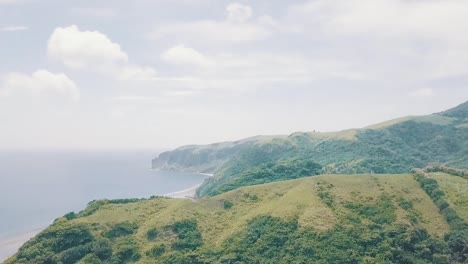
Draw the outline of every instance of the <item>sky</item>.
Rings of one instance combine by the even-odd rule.
[[[0,0],[0,150],[75,149],[157,149],[238,139],[256,135],[289,134],[296,131],[333,131],[364,126],[403,116],[431,114],[453,107],[468,100],[468,0],[263,0],[228,1],[220,0],[137,0],[131,1]]]

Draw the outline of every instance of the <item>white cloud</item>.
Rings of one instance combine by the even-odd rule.
[[[416,90],[409,93],[410,96],[421,97],[431,97],[435,95],[433,89],[429,88],[422,88],[417,90]]]
[[[202,21],[196,21],[188,23],[173,24],[162,26],[153,31],[150,36],[156,40],[168,38],[183,42],[194,42],[212,45],[230,43],[241,43],[253,41],[268,37],[271,33],[269,29],[261,25],[254,23],[242,23],[242,24],[223,21],[204,20]]]
[[[7,27],[2,27],[1,26],[0,31],[6,32],[10,32],[21,31],[28,30],[29,28],[25,26],[5,26]]]
[[[330,47],[328,56],[339,56],[359,62],[365,71],[377,78],[393,78],[418,80],[423,79],[434,79],[466,74],[468,73],[468,53],[466,49],[468,45],[468,35],[462,32],[468,32],[468,1],[460,0],[445,1],[441,0],[419,1],[393,0],[312,0],[289,8],[287,17],[280,21],[284,26],[299,34],[301,38],[319,42],[333,43]]]
[[[93,71],[113,76],[118,79],[134,79],[138,80],[152,78],[155,76],[155,70],[149,67],[130,64],[127,53],[122,50],[119,44],[112,41],[103,33],[96,31],[82,31],[75,25],[62,28],[63,27],[56,28],[50,37],[48,43],[48,53],[49,57],[73,69]]]
[[[170,39],[177,42],[188,43],[201,43],[209,45],[214,45],[230,43],[245,43],[258,40],[263,39],[271,35],[273,30],[272,25],[274,24],[271,17],[267,16],[261,16],[256,19],[251,19],[253,13],[251,7],[235,3],[227,6],[226,9],[227,14],[225,19],[220,21],[214,20],[200,20],[182,23],[178,23],[159,26],[150,34],[151,38],[156,40],[165,39]]]
[[[253,12],[250,6],[243,5],[238,3],[231,3],[226,7],[227,15],[227,20],[230,21],[242,23],[245,22],[251,18],[253,14]]]
[[[66,66],[77,69],[82,69],[90,66],[94,66],[98,65],[102,66],[113,65],[119,63],[125,63],[129,60],[127,54],[121,50],[120,45],[111,41],[107,36],[97,31],[80,31],[76,24],[68,27],[62,28],[60,27],[55,29],[48,41],[48,55],[54,59],[58,60],[64,63]]]
[[[178,45],[169,49],[162,54],[161,57],[166,62],[174,64],[185,64],[201,66],[209,66],[210,62],[203,54],[192,48],[188,47],[184,45]]]
[[[10,73],[3,77],[0,83],[0,92],[3,96],[16,95],[30,95],[34,96],[49,95],[59,95],[71,98],[73,100],[78,101],[80,97],[79,91],[75,83],[69,77],[62,73],[52,73],[46,70],[38,70],[30,75],[19,73]]]
[[[248,53],[228,54],[224,53],[218,54],[205,55],[195,49],[180,45],[165,52],[161,55],[163,60],[176,66],[195,65],[202,66],[191,68],[185,78],[162,78],[155,80],[159,87],[166,87],[172,93],[176,94],[181,90],[183,95],[188,91],[199,92],[206,89],[246,91],[259,88],[264,88],[280,84],[284,86],[291,86],[308,83],[315,80],[331,78],[336,79],[366,79],[361,73],[355,71],[352,64],[337,60],[327,59],[320,59],[310,60],[297,54]]]
[[[468,2],[463,0],[441,1],[443,0],[423,1],[387,0],[314,0],[290,8],[289,15],[292,20],[318,24],[322,25],[324,30],[332,34],[376,34],[380,36],[388,36],[411,35],[423,36],[431,38],[440,38],[449,35],[453,36],[455,34],[460,36],[466,38],[465,34],[460,33],[468,31],[468,25],[466,22],[466,16],[468,9]]]

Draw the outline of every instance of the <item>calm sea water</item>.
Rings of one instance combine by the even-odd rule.
[[[8,241],[47,226],[56,218],[68,212],[73,211],[77,212],[85,208],[86,204],[91,200],[105,198],[140,198],[170,193],[190,188],[202,182],[207,177],[199,174],[162,171],[154,171],[150,169],[152,159],[157,153],[140,151],[118,152],[102,152],[18,152],[0,153],[0,246],[3,241]],[[12,246],[4,246],[0,251],[0,262],[12,254]]]

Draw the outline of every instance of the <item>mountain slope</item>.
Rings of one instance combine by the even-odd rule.
[[[451,230],[439,210],[412,175],[355,175],[351,177],[339,175],[324,175],[275,183],[246,187],[217,196],[198,200],[157,198],[143,200],[97,201],[77,216],[70,214],[55,221],[52,225],[22,247],[18,253],[5,263],[77,263],[179,263],[396,263],[446,263],[451,247],[442,239]],[[454,186],[448,185],[446,190],[451,190]]]
[[[468,101],[458,106],[438,114],[449,117],[461,119],[465,119],[465,121],[468,117]]]
[[[198,190],[199,196],[211,196],[243,186],[285,179],[271,174],[263,176],[255,172],[293,161],[318,163],[321,167],[317,174],[330,173],[404,173],[415,167],[423,167],[434,161],[461,168],[468,168],[468,101],[466,103],[444,112],[425,116],[409,117],[393,120],[361,129],[354,129],[331,133],[309,132],[299,132],[286,136],[256,137],[238,141],[199,146],[188,146],[163,153],[153,161],[153,168],[197,171],[215,173],[214,177],[206,181]],[[310,174],[292,170],[288,175],[298,175],[294,178],[302,177]],[[291,163],[292,167],[298,167]]]

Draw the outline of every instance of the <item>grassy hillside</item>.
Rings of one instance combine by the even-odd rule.
[[[371,173],[407,173],[414,167],[424,167],[433,162],[445,163],[450,166],[468,169],[468,102],[444,112],[425,116],[416,116],[397,119],[361,129],[354,129],[331,133],[311,132],[297,132],[287,136],[254,137],[238,141],[199,146],[188,146],[164,153],[153,161],[153,168],[199,171],[214,173],[215,177],[208,179],[198,190],[198,196],[211,196],[240,187],[255,184],[289,179],[292,177],[281,177],[281,174],[267,174],[262,178],[258,171],[271,169],[280,164],[288,164],[288,170],[298,177],[310,175],[294,169],[299,167],[290,161],[319,164],[321,168],[315,174],[337,173],[342,174]]]
[[[468,180],[461,177],[455,177],[449,174],[441,172],[435,172],[433,173],[429,173],[430,177],[437,180],[441,188],[445,193],[448,201],[451,206],[457,213],[461,217],[468,223]]]
[[[23,246],[17,254],[6,263],[97,263],[353,263],[446,263],[451,255],[450,241],[445,241],[452,230],[435,204],[411,174],[396,175],[356,175],[352,177],[339,175],[324,175],[242,188],[209,198],[194,200],[156,197],[144,200],[95,201],[79,214],[69,214],[57,220],[48,228]],[[460,191],[457,185],[449,184],[452,179],[438,174],[433,177],[441,177],[441,184],[449,197]],[[466,205],[450,200],[460,211]]]

